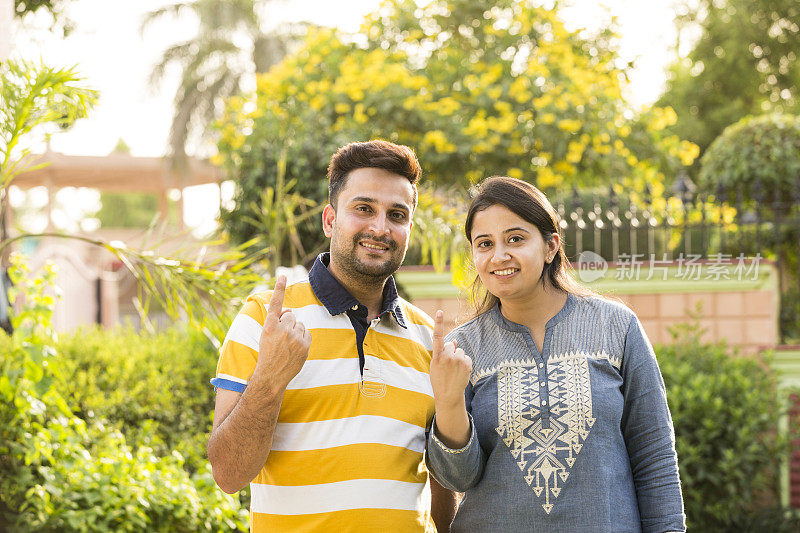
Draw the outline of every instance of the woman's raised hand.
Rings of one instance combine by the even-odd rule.
[[[430,377],[437,410],[464,407],[464,391],[469,381],[472,367],[472,361],[454,341],[444,342],[443,312],[439,309],[434,316],[433,345],[433,354],[430,369]]]

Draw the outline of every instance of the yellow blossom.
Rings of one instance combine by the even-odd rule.
[[[563,119],[558,122],[558,127],[562,130],[571,133],[575,133],[580,129],[582,124],[581,121],[573,119]]]
[[[509,153],[513,155],[521,155],[526,153],[526,151],[520,143],[516,141],[514,141],[509,148]]]
[[[440,130],[433,130],[425,133],[422,142],[433,147],[438,153],[451,153],[456,151],[457,149],[456,145],[448,141],[444,133]]]
[[[688,166],[692,164],[699,154],[699,146],[689,141],[682,140],[680,146],[679,156],[683,165]]]
[[[539,118],[539,122],[540,122],[544,124],[551,124],[555,122],[556,116],[552,113],[545,113]]]
[[[555,187],[561,185],[563,181],[563,176],[553,172],[551,168],[547,167],[541,167],[538,172],[536,181],[538,187],[543,189],[551,187]]]
[[[571,164],[565,161],[559,161],[553,165],[553,170],[560,173],[570,175],[575,175],[576,171],[575,167]]]
[[[353,117],[356,122],[360,124],[367,123],[368,118],[364,111],[364,105],[359,103],[355,107]]]

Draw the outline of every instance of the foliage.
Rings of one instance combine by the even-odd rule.
[[[165,311],[171,318],[185,320],[191,325],[201,329],[216,346],[220,346],[229,325],[228,320],[241,305],[242,300],[255,286],[264,282],[264,277],[253,268],[262,258],[264,251],[255,245],[261,240],[254,239],[235,248],[210,251],[210,247],[224,245],[223,241],[209,241],[191,259],[187,256],[194,250],[184,249],[173,252],[178,259],[170,259],[155,255],[152,250],[133,250],[121,241],[107,242],[82,236],[53,233],[23,234],[7,240],[0,245],[0,254],[13,243],[22,239],[34,237],[55,237],[80,241],[104,248],[118,258],[137,280],[140,312],[147,326],[146,316],[152,302]]]
[[[158,212],[158,200],[155,195],[144,193],[100,193],[101,208],[95,215],[99,220],[102,227],[127,228],[139,228],[148,227]]]
[[[678,113],[678,123],[671,130],[678,135],[697,144],[703,153],[724,129],[746,115],[768,112],[796,112],[800,103],[800,65],[797,55],[800,44],[800,7],[795,0],[684,0],[682,9],[685,14],[683,24],[685,32],[698,32],[701,36],[688,56],[677,60],[671,68],[666,90],[657,105],[673,107]]]
[[[673,331],[673,343],[656,348],[675,428],[677,449],[688,527],[698,531],[729,531],[738,530],[760,512],[759,507],[766,501],[777,501],[777,469],[781,458],[786,458],[787,442],[776,434],[781,410],[775,376],[768,371],[766,361],[735,355],[725,344],[708,344],[701,341],[702,331],[697,324],[677,326]]]
[[[780,328],[782,333],[786,338],[786,344],[800,344],[800,288],[798,288],[799,283],[787,290],[781,295],[780,310]],[[796,254],[794,260],[798,260]]]
[[[800,115],[769,114],[743,119],[729,127],[714,141],[703,156],[700,177],[701,182],[712,188],[716,184],[723,184],[730,190],[742,190],[749,198],[753,198],[761,203],[772,200],[776,193],[786,205],[791,205],[798,192],[797,188],[800,177]]]
[[[308,236],[319,236],[317,223],[324,206],[296,192],[297,179],[285,181],[286,158],[284,152],[278,160],[277,179],[274,187],[268,186],[264,188],[257,200],[252,201],[247,207],[247,214],[242,215],[237,211],[223,211],[221,215],[222,220],[227,222],[231,230],[238,232],[251,232],[260,236],[268,247],[264,252],[268,263],[275,266],[283,264],[293,265],[306,264],[316,256],[320,249],[314,245],[308,246],[309,241]],[[315,244],[320,239],[311,237],[310,242]]]
[[[418,196],[418,205],[413,216],[414,226],[411,235],[406,263],[422,265],[431,264],[437,272],[443,272],[447,265],[465,258],[466,250],[466,238],[461,230],[466,210],[466,203],[455,187],[445,190],[438,190],[428,187],[423,187]]]
[[[258,78],[256,96],[231,99],[220,123],[219,162],[237,182],[236,209],[246,215],[249,203],[276,180],[277,157],[287,150],[286,178],[298,178],[297,192],[322,203],[326,197],[325,171],[330,155],[348,141],[381,138],[415,147],[427,179],[438,185],[464,185],[495,173],[528,179],[546,190],[571,183],[592,184],[619,182],[640,189],[649,181],[659,195],[664,174],[692,161],[695,147],[662,132],[675,116],[670,109],[656,109],[635,123],[624,118],[632,115],[622,97],[626,76],[615,51],[612,31],[594,35],[566,30],[555,8],[533,7],[527,2],[507,0],[490,7],[466,0],[436,0],[419,9],[415,1],[389,1],[366,20],[361,34],[348,37],[328,29],[310,32],[302,48]],[[251,233],[229,226],[234,239],[246,239]]]
[[[262,5],[270,2],[262,0],[191,0],[173,3],[159,8],[147,15],[142,25],[143,31],[155,21],[168,16],[193,15],[199,24],[197,34],[189,40],[171,45],[163,53],[151,76],[152,85],[159,85],[171,64],[181,68],[181,79],[175,95],[175,108],[169,139],[169,153],[174,168],[179,171],[185,170],[187,141],[193,135],[204,141],[209,139],[209,125],[219,114],[221,100],[238,93],[243,79],[259,72],[265,72],[285,55],[305,25],[284,25],[270,33],[263,32],[259,15]]]
[[[210,415],[214,406],[213,390],[208,381],[215,373],[217,355],[203,335],[196,330],[176,327],[154,333],[138,332],[130,328],[104,329],[92,326],[61,336],[56,346],[63,370],[56,385],[75,414],[89,423],[113,424],[124,434],[128,443],[150,446],[160,456],[169,455],[169,451],[176,450],[186,459],[186,468],[194,473],[206,464],[205,443],[212,427]]]
[[[76,120],[85,117],[89,109],[96,103],[97,97],[96,91],[75,85],[82,80],[73,69],[56,69],[26,61],[8,60],[0,63],[0,193],[4,194],[6,188],[16,175],[27,170],[32,170],[32,162],[28,156],[31,150],[19,142],[38,127],[54,124],[63,129],[69,128]]]
[[[65,6],[71,0],[15,0],[15,15],[21,18],[30,13],[34,13],[40,11],[48,11],[53,17],[57,19],[61,17]]]
[[[0,461],[4,475],[0,478],[0,529],[19,531],[203,531],[246,528],[247,514],[235,499],[216,489],[208,467],[190,477],[183,468],[183,460],[178,453],[159,458],[148,446],[130,447],[120,433],[98,424],[89,424],[73,415],[55,384],[67,380],[54,348],[56,341],[52,326],[53,297],[50,293],[54,275],[50,268],[39,278],[28,272],[19,256],[13,256],[11,274],[16,286],[12,296],[23,309],[13,317],[15,330],[11,338],[0,333]]]

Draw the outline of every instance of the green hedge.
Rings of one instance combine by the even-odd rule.
[[[674,342],[656,348],[675,428],[676,442],[688,527],[695,531],[798,531],[799,522],[786,519],[783,511],[775,508],[778,501],[778,468],[788,449],[788,440],[777,434],[778,423],[782,408],[777,389],[776,378],[769,368],[768,359],[740,356],[723,343],[709,344],[700,341],[701,331],[697,325],[683,325],[673,329]]]
[[[249,514],[236,497],[225,494],[215,486],[207,461],[189,470],[179,451],[166,452],[169,437],[179,443],[181,435],[168,436],[171,427],[188,426],[201,407],[188,409],[188,417],[172,416],[185,405],[193,405],[189,398],[194,381],[179,379],[194,371],[203,372],[190,362],[205,359],[198,350],[188,349],[182,359],[162,364],[170,355],[165,346],[175,340],[175,346],[194,347],[192,335],[168,332],[156,340],[128,332],[85,332],[63,339],[64,346],[73,346],[82,351],[80,356],[60,354],[52,324],[53,297],[48,294],[55,275],[49,266],[42,275],[31,275],[20,258],[12,256],[13,299],[23,295],[21,308],[12,318],[16,332],[10,337],[0,331],[0,531],[30,532],[49,531],[153,531],[176,532],[247,530]],[[78,337],[87,342],[99,337],[118,355],[126,355],[120,344],[130,343],[129,364],[124,359],[100,360],[102,352],[69,340]],[[143,415],[160,407],[163,398],[156,389],[166,384],[176,406],[162,418],[151,421]],[[193,443],[205,440],[207,410],[185,446],[198,456]],[[87,414],[88,421],[73,413],[72,404],[101,410]],[[164,447],[165,454],[141,443],[147,434]],[[151,366],[135,359],[140,355],[153,356],[152,349],[161,350]],[[113,415],[137,413],[144,417],[129,416],[131,428]],[[92,381],[87,374],[96,371],[110,378]],[[146,383],[139,395],[134,394],[138,378]],[[134,431],[128,440],[116,427]],[[125,397],[132,399],[129,411],[121,406]],[[103,406],[104,398],[118,399]],[[111,426],[99,421],[107,417]],[[198,396],[197,403],[209,401]]]
[[[164,455],[138,443],[131,445],[118,430],[98,422],[87,422],[71,414],[57,387],[65,375],[58,359],[50,358],[48,370],[58,377],[40,398],[34,384],[16,369],[25,368],[27,355],[24,348],[5,337],[0,342],[0,425],[0,462],[3,474],[0,483],[0,530],[27,531],[195,531],[246,530],[248,517],[237,498],[225,494],[216,487],[207,463],[192,474],[185,468],[183,458],[177,451]]]
[[[182,327],[175,327],[152,334],[136,331],[131,328],[118,328],[107,330],[92,326],[61,336],[57,345],[64,370],[57,386],[67,399],[73,412],[88,421],[110,422],[120,429],[130,443],[150,446],[160,455],[166,455],[175,449],[185,457],[189,469],[193,471],[206,464],[205,445],[211,428],[214,394],[209,381],[215,374],[217,355],[207,339],[200,332]]]

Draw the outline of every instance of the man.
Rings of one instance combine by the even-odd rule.
[[[331,239],[330,252],[319,255],[306,280],[289,286],[279,277],[274,292],[252,295],[234,321],[222,348],[216,376],[212,381],[217,390],[213,428],[207,449],[217,485],[230,494],[251,483],[251,531],[424,531],[431,528],[421,496],[428,476],[422,464],[425,439],[434,409],[430,377],[432,319],[398,296],[392,275],[404,260],[417,199],[416,184],[422,171],[411,149],[383,141],[349,144],[333,155],[328,169],[329,201],[322,214],[324,234]],[[455,509],[454,496],[431,480],[432,516],[441,531],[447,531]]]

